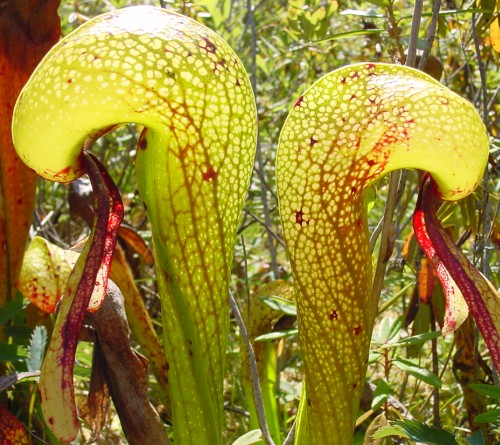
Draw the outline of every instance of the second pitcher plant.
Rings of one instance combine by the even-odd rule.
[[[283,230],[296,282],[299,335],[305,363],[305,391],[302,398],[296,436],[296,444],[347,444],[352,435],[367,366],[370,341],[378,302],[372,299],[371,261],[366,214],[363,196],[365,189],[384,174],[399,168],[416,168],[430,172],[436,183],[440,197],[446,200],[458,200],[472,192],[480,180],[487,161],[489,140],[480,118],[473,106],[425,74],[407,67],[379,64],[361,64],[343,68],[326,75],[298,98],[282,130],[277,157],[277,181]],[[449,324],[459,315],[454,308],[461,305],[460,295],[449,302]]]

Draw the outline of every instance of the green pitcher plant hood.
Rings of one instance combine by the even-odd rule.
[[[305,366],[305,390],[301,399],[296,436],[296,444],[346,444],[352,435],[367,366],[370,341],[378,302],[372,298],[371,262],[365,205],[363,199],[364,190],[388,172],[403,168],[414,168],[430,172],[436,185],[435,194],[445,200],[458,200],[472,192],[480,180],[487,162],[489,139],[480,117],[472,105],[424,73],[407,67],[384,64],[363,63],[338,69],[323,77],[297,99],[282,129],[277,156],[277,182],[280,212],[286,244],[296,282],[299,335]],[[448,291],[447,325],[448,332],[466,316],[462,294],[448,281],[444,286]],[[490,328],[498,334],[500,324],[497,316],[497,328]]]
[[[159,290],[162,303],[166,354],[170,365],[169,380],[171,391],[174,438],[176,444],[216,444],[222,441],[224,361],[229,323],[228,284],[236,231],[252,170],[256,139],[256,111],[253,93],[244,66],[224,40],[192,19],[156,7],[140,6],[120,10],[100,16],[84,24],[53,48],[38,67],[22,92],[15,108],[12,130],[15,147],[22,160],[40,175],[53,181],[68,182],[88,172],[88,165],[98,161],[85,154],[97,137],[119,125],[133,122],[144,126],[137,151],[136,172],[139,190],[152,227]],[[72,359],[67,353],[57,328],[46,361],[51,370],[65,368],[58,380],[44,372],[41,381],[42,403],[46,420],[60,440],[69,441],[77,434],[78,420],[73,400]],[[78,335],[78,326],[74,326],[72,343]],[[74,297],[68,291],[63,301]],[[63,312],[72,318],[73,309]],[[87,289],[92,283],[91,275],[87,280]],[[105,252],[113,247],[106,243]]]

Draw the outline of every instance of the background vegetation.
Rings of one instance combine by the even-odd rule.
[[[413,17],[413,4],[404,0],[338,1],[316,0],[211,0],[171,1],[165,7],[194,18],[215,30],[235,49],[250,73],[256,97],[259,119],[259,145],[253,179],[242,219],[233,268],[232,290],[243,308],[262,285],[277,279],[292,280],[280,231],[274,175],[274,160],[280,129],[292,104],[304,89],[326,73],[342,65],[365,61],[404,63]],[[393,253],[385,276],[370,362],[355,443],[412,443],[412,439],[368,439],[367,430],[384,426],[387,420],[413,419],[450,432],[459,442],[479,430],[468,443],[492,443],[500,440],[500,402],[499,393],[469,384],[499,384],[473,322],[469,321],[453,335],[444,338],[431,334],[422,336],[418,345],[402,339],[438,331],[443,315],[443,297],[411,235],[411,215],[417,192],[417,174],[410,173],[396,212]],[[476,105],[492,138],[491,162],[484,180],[473,196],[457,204],[447,204],[440,209],[440,217],[471,260],[499,288],[499,270],[500,220],[498,215],[500,186],[495,162],[500,146],[500,52],[499,3],[491,0],[457,3],[453,0],[443,0],[433,35],[433,4],[425,1],[417,46],[423,50],[428,46],[433,57],[425,69],[438,77],[446,85]],[[126,205],[126,221],[147,241],[151,239],[144,211],[136,194],[133,166],[138,133],[133,125],[114,132],[96,145],[97,154],[105,162],[119,187]],[[72,187],[40,181],[31,236],[39,235],[65,248],[87,235],[87,226],[78,215],[78,206],[68,204]],[[0,349],[0,358],[8,373],[27,370],[26,357],[33,353],[33,328],[42,324],[50,332],[53,321],[20,299],[0,311],[0,322],[6,323],[7,342],[17,349]],[[301,361],[299,345],[293,332],[275,343],[278,356],[277,394],[280,426],[286,432],[294,422],[301,386]],[[227,443],[231,443],[248,430],[248,395],[244,391],[242,348],[236,323],[231,333],[226,378]],[[54,443],[40,416],[36,381],[26,380],[0,394],[0,398],[33,433],[33,443]],[[130,5],[159,2],[119,0],[63,1],[60,10],[64,35],[100,13]],[[156,329],[161,326],[153,270],[136,258],[133,265],[136,280]],[[378,235],[388,188],[387,181],[379,183],[369,218],[373,235],[374,259],[378,250]],[[93,344],[82,341],[78,350],[77,387],[81,395],[87,394]],[[98,443],[124,443],[119,422],[110,414]],[[164,398],[152,375],[150,398],[169,428]],[[294,328],[293,309],[273,327],[276,332]]]

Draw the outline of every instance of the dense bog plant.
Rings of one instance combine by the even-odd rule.
[[[13,138],[20,157],[39,174],[51,180],[66,182],[88,173],[96,196],[96,216],[90,237],[70,277],[40,379],[41,403],[45,419],[59,441],[72,441],[79,429],[78,414],[74,405],[73,366],[78,336],[87,309],[100,312],[123,205],[111,177],[90,151],[97,137],[129,121],[144,126],[137,149],[136,169],[141,198],[151,223],[163,317],[165,351],[170,367],[168,374],[175,444],[218,444],[223,440],[223,379],[228,327],[227,293],[236,229],[254,161],[256,110],[248,77],[236,55],[220,37],[191,19],[152,7],[134,7],[104,15],[90,21],[59,43],[45,58],[21,94],[14,113]],[[442,279],[448,301],[444,332],[452,332],[468,313],[463,299],[469,302],[498,368],[499,303],[497,295],[452,246],[439,228],[433,210],[434,199],[458,200],[475,189],[486,163],[488,140],[484,126],[472,106],[423,73],[395,65],[365,64],[350,66],[328,74],[298,98],[282,131],[277,158],[277,180],[284,234],[295,277],[300,338],[305,364],[305,382],[297,421],[296,444],[350,444],[366,370],[369,344],[378,302],[373,294],[364,199],[364,190],[387,172],[408,166],[431,172],[434,183],[425,180],[415,217],[416,233]],[[278,441],[284,433],[273,390],[277,350],[269,343],[256,346],[257,370],[264,384],[263,404],[268,412],[271,436]],[[261,300],[247,303],[250,336],[254,337],[273,327],[277,317],[259,306]],[[277,294],[282,283],[275,282],[255,295]],[[248,402],[251,429],[258,427],[256,409]],[[257,441],[261,434],[255,431],[238,443]],[[250,375],[242,377],[249,398]]]
[[[237,57],[223,40],[214,33],[191,19],[153,7],[134,7],[103,15],[83,25],[53,48],[37,69],[20,96],[14,113],[13,142],[21,159],[45,178],[66,183],[87,172],[92,180],[98,203],[91,237],[70,278],[43,369],[40,383],[44,416],[56,436],[62,441],[72,441],[78,430],[72,375],[75,348],[80,328],[100,267],[106,269],[98,281],[106,282],[121,205],[116,191],[103,167],[87,152],[97,137],[123,123],[134,122],[144,125],[137,153],[136,166],[138,185],[152,226],[158,284],[162,302],[165,350],[168,357],[175,444],[215,444],[221,442],[223,412],[222,387],[229,318],[227,298],[228,282],[236,229],[252,170],[255,142],[256,116],[253,96],[246,72]],[[97,301],[91,305],[95,310],[101,303]]]
[[[424,73],[401,66],[365,63],[342,68],[325,76],[298,98],[282,130],[277,156],[277,181],[283,230],[296,282],[299,335],[305,363],[305,390],[302,395],[296,435],[296,444],[348,443],[352,435],[367,366],[369,346],[378,302],[372,295],[372,279],[364,191],[384,174],[399,168],[416,168],[430,172],[436,185],[434,195],[427,193],[420,199],[429,201],[433,195],[445,200],[458,200],[472,192],[482,176],[488,157],[489,140],[484,126],[473,106]],[[494,363],[499,368],[499,297],[478,275],[461,284],[460,279],[468,275],[463,271],[473,267],[461,260],[447,261],[460,254],[457,250],[451,255],[430,234],[436,223],[435,219],[425,225],[417,224],[416,229],[424,240],[447,293],[447,313],[444,331],[454,330],[464,319],[466,312],[458,286],[464,294],[480,326],[484,322],[482,333],[489,345]],[[474,312],[479,305],[490,309]],[[433,204],[427,204],[428,215]]]

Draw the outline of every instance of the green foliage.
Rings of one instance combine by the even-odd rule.
[[[280,297],[276,296],[271,296],[267,297],[261,297],[262,302],[271,308],[283,314],[287,315],[296,316],[297,314],[296,305],[292,302]]]
[[[427,369],[420,366],[408,360],[400,358],[395,358],[392,362],[394,365],[407,373],[428,384],[441,389],[442,384],[441,380],[432,372]]]
[[[255,85],[259,125],[259,146],[262,160],[256,167],[242,216],[232,269],[231,288],[243,307],[255,287],[278,278],[290,279],[291,271],[283,244],[278,212],[274,166],[277,139],[285,117],[301,91],[328,72],[340,66],[363,61],[400,62],[410,36],[413,2],[383,0],[334,2],[326,1],[292,1],[194,0],[189,2],[174,0],[165,2],[169,9],[196,19],[221,35],[241,58]],[[403,417],[412,418],[381,429],[374,437],[386,437],[386,443],[424,443],[484,445],[500,440],[498,382],[491,375],[483,340],[476,337],[471,352],[473,360],[464,364],[459,353],[467,348],[452,335],[443,338],[440,334],[443,313],[440,290],[433,289],[431,303],[423,303],[417,294],[423,292],[419,278],[421,255],[410,237],[409,218],[415,199],[418,176],[411,172],[396,214],[392,235],[395,247],[385,279],[371,347],[370,364],[366,380],[373,393],[359,411],[355,443],[370,443],[364,434],[376,415],[384,414],[390,423]],[[456,9],[449,3],[439,16],[436,40],[430,49],[444,67],[441,82],[472,102],[480,110],[488,109],[484,119],[492,140],[492,160],[500,153],[499,55],[488,44],[492,1]],[[462,238],[462,249],[498,287],[500,283],[500,260],[492,242],[499,239],[498,206],[500,187],[494,168],[472,197],[458,204],[446,204],[439,213],[456,240]],[[296,418],[304,368],[298,340],[293,305],[271,297],[265,301],[279,313],[290,314],[253,341],[275,342],[278,353],[276,395],[280,425],[284,437]],[[139,195],[132,166],[141,128],[130,124],[97,141],[92,151],[110,168],[125,201],[127,223],[133,226],[151,247],[152,236]],[[0,309],[0,325],[4,325],[8,343],[0,344],[0,358],[6,373],[26,370],[28,357],[38,363],[43,353],[43,330],[34,327],[43,325],[50,336],[54,319],[32,312],[25,316],[26,301],[20,297]],[[40,180],[33,232],[63,247],[71,246],[89,232],[67,199],[70,188]],[[248,414],[251,397],[243,388],[239,330],[231,324],[224,385],[225,443],[258,443],[260,432],[249,432]],[[0,396],[41,439],[56,444],[45,426],[39,409],[36,382],[17,382],[14,391],[3,391]],[[63,1],[60,10],[65,35],[97,14],[133,4],[158,4],[158,1]],[[162,334],[157,282],[151,267],[132,252],[129,258],[155,330]],[[76,358],[75,379],[78,398],[88,393],[92,361],[92,344],[81,341]],[[380,222],[388,188],[386,180],[377,186],[377,195],[370,196],[369,227],[373,232]],[[171,434],[171,419],[154,376],[150,375],[150,397],[166,426],[167,434]],[[112,410],[100,438],[112,444],[125,439]],[[424,15],[419,35],[419,49],[425,46],[431,16],[430,3],[424,5]],[[483,406],[476,412],[463,388],[471,388]],[[458,378],[466,366],[476,378],[471,384]],[[373,258],[378,253],[379,242],[373,237]],[[84,425],[81,442],[89,435],[89,427]],[[472,339],[476,334],[473,329],[464,334]],[[440,397],[429,397],[431,390]]]
[[[28,352],[25,347],[19,345],[13,344],[8,344],[0,343],[0,362],[13,362],[20,361],[25,359],[29,356]]]
[[[397,421],[392,423],[390,427],[383,428],[379,432],[374,434],[375,438],[385,437],[389,435],[396,435],[408,438],[415,441],[425,443],[431,445],[459,445],[454,436],[450,433],[444,430],[429,426],[421,422],[412,420],[405,420],[401,421]]]
[[[11,320],[22,311],[26,306],[27,304],[22,295],[23,294],[17,293],[15,298],[11,301],[1,308],[0,317],[0,325],[6,324],[7,322]]]
[[[27,357],[26,362],[27,368],[29,372],[40,371],[46,347],[48,338],[47,329],[43,326],[37,326],[34,330],[30,340],[28,351],[29,356]]]
[[[250,445],[254,444],[261,443],[262,439],[263,439],[262,432],[259,430],[252,430],[239,437],[236,441],[234,441],[232,445]]]

